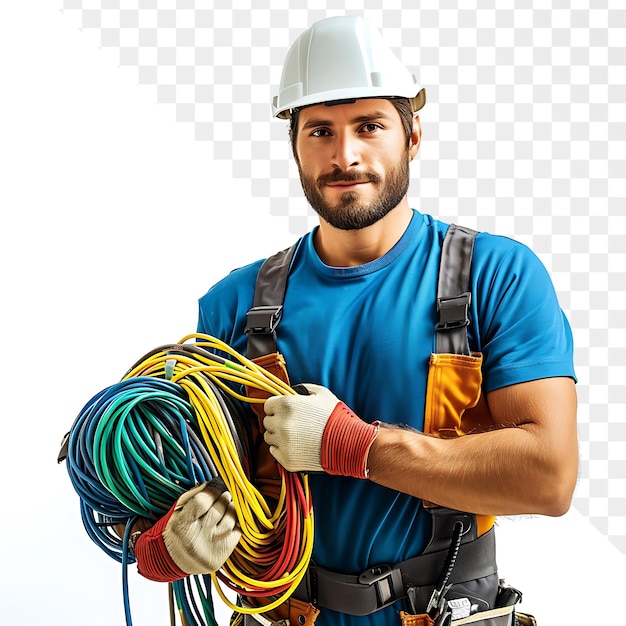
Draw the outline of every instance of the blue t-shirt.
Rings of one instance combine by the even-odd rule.
[[[292,263],[277,340],[278,350],[284,355],[292,384],[309,381],[328,387],[364,420],[406,424],[419,430],[423,428],[428,365],[435,341],[437,277],[442,243],[448,225],[416,212],[399,242],[385,256],[360,266],[343,268],[325,266],[314,249],[312,232],[304,236]],[[545,377],[574,376],[571,328],[561,310],[549,275],[535,254],[517,241],[481,232],[476,238],[472,268],[472,296],[469,333],[471,350],[483,352],[484,391]],[[424,547],[430,534],[429,514],[421,507],[421,500],[363,480],[317,474],[310,477],[315,515],[314,561],[320,566],[339,572],[358,574],[372,565],[397,562],[418,555]],[[261,261],[233,271],[200,299],[198,331],[216,336],[242,354],[246,354],[245,315],[252,305],[254,285]],[[317,624],[397,624],[396,606],[370,616],[355,618],[323,610]]]

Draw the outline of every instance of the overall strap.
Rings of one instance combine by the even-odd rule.
[[[276,329],[282,317],[282,312],[288,276],[292,260],[300,241],[299,239],[294,245],[273,255],[265,260],[260,269],[257,277],[252,308],[247,313],[247,322],[245,330],[248,337],[247,342],[247,358],[252,359],[277,352],[276,339]]]
[[[470,281],[471,265],[474,243],[477,232],[471,229],[451,224],[444,238],[440,263],[438,283],[437,300],[438,322],[436,328],[436,352],[471,355],[467,334],[467,327],[469,323],[468,311],[471,300],[471,285]]]
[[[440,264],[437,297],[438,322],[436,328],[436,353],[471,354],[467,337],[467,327],[469,323],[468,311],[471,300],[470,277],[474,241],[477,231],[451,223],[444,239]],[[276,329],[282,317],[282,310],[291,262],[299,244],[300,240],[293,245],[275,254],[265,260],[260,269],[257,277],[252,308],[248,311],[245,331],[248,336],[247,355],[250,359],[276,352]]]

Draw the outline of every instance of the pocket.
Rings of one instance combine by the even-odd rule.
[[[434,626],[434,622],[427,614],[423,614],[417,615],[405,613],[406,612],[402,611],[400,613],[401,622],[401,626]]]
[[[478,612],[483,613],[494,607],[509,603],[498,603],[497,601],[499,590],[500,592],[498,574],[497,572],[484,577],[460,583],[454,584],[446,594],[446,598],[449,602],[462,600],[474,607]]]
[[[263,624],[275,625],[290,624],[301,626],[313,626],[320,612],[316,607],[309,603],[297,599],[292,596],[278,607],[269,613],[255,614],[249,614],[235,613],[231,619],[229,626],[260,626]]]
[[[450,626],[462,626],[468,624],[475,626],[514,626],[514,606],[508,606],[492,609],[487,611],[476,613],[460,620],[453,620]]]
[[[428,374],[424,432],[442,438],[452,438],[480,430],[475,423],[463,424],[463,415],[478,404],[481,395],[482,373],[482,355],[478,353],[472,356],[451,354],[431,354]]]

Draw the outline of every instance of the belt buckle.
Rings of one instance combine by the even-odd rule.
[[[404,595],[401,573],[398,568],[393,568],[386,564],[370,567],[359,575],[358,580],[359,584],[375,587],[377,599],[377,609],[383,608],[402,598]]]

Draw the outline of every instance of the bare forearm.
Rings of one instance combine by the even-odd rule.
[[[558,475],[551,478],[549,469],[527,452],[520,454],[520,449],[527,449],[531,442],[526,441],[529,436],[522,428],[504,436],[503,430],[450,440],[443,440],[398,429],[382,428],[369,453],[370,479],[385,486],[455,509],[490,515],[511,515],[525,513],[559,514],[561,507],[552,492],[558,491]]]
[[[561,405],[561,412],[553,414],[550,427],[545,426],[546,421],[507,425],[492,431],[445,440],[394,427],[382,427],[371,449],[368,460],[370,479],[380,484],[444,506],[476,513],[492,515],[538,514],[562,515],[569,507],[577,475],[577,445],[575,420],[573,425],[571,405],[564,413]],[[565,393],[560,399],[566,405],[576,404],[570,393]]]

